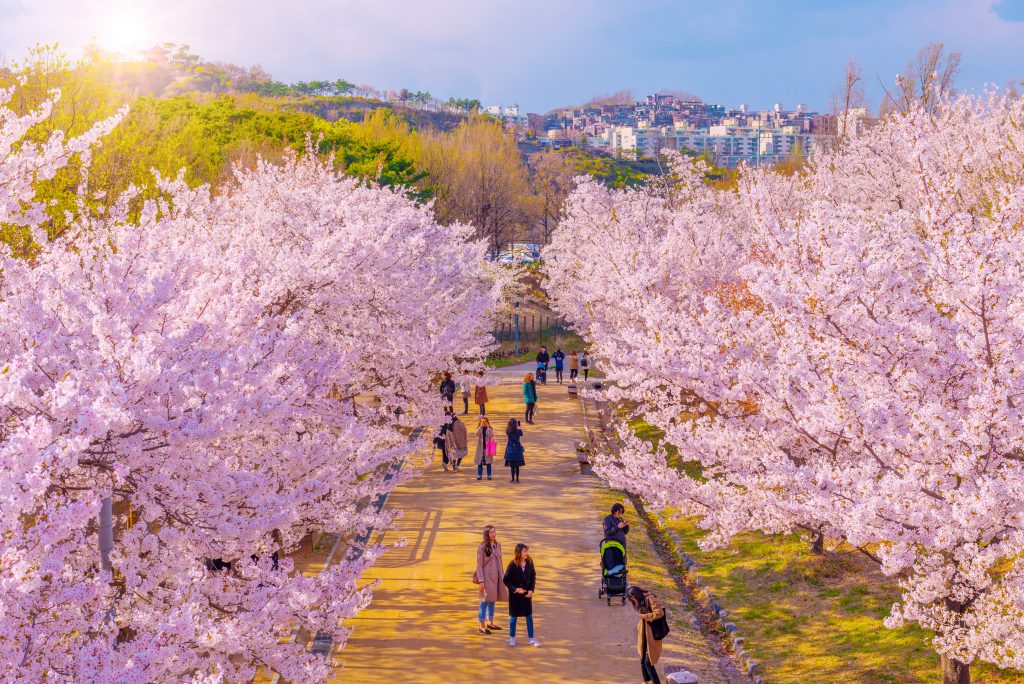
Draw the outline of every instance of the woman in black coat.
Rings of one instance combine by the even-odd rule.
[[[511,482],[519,482],[520,469],[525,463],[525,455],[524,448],[521,441],[523,434],[519,421],[517,419],[511,418],[507,426],[506,433],[507,439],[505,451],[505,465],[511,469]]]
[[[534,626],[532,614],[532,597],[534,592],[536,580],[536,574],[532,559],[529,556],[527,545],[520,543],[515,548],[515,558],[507,567],[502,581],[509,590],[510,637],[509,646],[515,646],[516,642],[515,638],[517,618],[525,616],[530,646],[540,647],[541,643],[534,638]]]

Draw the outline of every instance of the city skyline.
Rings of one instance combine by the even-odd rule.
[[[970,92],[1024,78],[1024,0],[908,1],[889,3],[874,0],[819,3],[804,1],[701,3],[650,0],[623,7],[606,0],[557,5],[528,1],[500,8],[464,0],[410,3],[386,0],[367,7],[348,1],[321,3],[297,1],[284,6],[268,1],[159,4],[151,0],[131,3],[106,0],[26,2],[22,0],[0,0],[0,52],[8,59],[19,60],[34,43],[56,41],[72,56],[94,40],[101,48],[132,52],[166,40],[186,44],[207,60],[262,66],[282,82],[338,77],[383,88],[426,90],[440,97],[471,97],[488,104],[519,104],[524,111],[542,112],[587,101],[594,95],[628,89],[638,96],[665,89],[689,91],[706,101],[732,108],[744,103],[753,109],[770,109],[776,102],[791,110],[799,103],[823,112],[850,59],[862,64],[870,104],[876,108],[886,88],[925,43],[940,41],[964,54],[959,86]],[[283,38],[300,33],[309,37],[300,42]]]

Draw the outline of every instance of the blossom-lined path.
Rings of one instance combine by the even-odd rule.
[[[526,677],[535,682],[628,682],[641,681],[635,643],[636,617],[631,608],[615,601],[611,607],[598,598],[600,523],[614,497],[593,476],[580,476],[573,445],[581,436],[580,404],[560,385],[540,387],[536,426],[524,426],[526,458],[519,485],[511,484],[499,457],[493,481],[478,481],[471,463],[461,474],[445,473],[438,463],[395,490],[387,504],[405,513],[392,535],[407,537],[408,545],[389,553],[370,570],[370,575],[382,577],[371,606],[350,624],[354,631],[345,649],[335,654],[338,682],[402,682],[459,684],[478,681],[509,682]],[[538,581],[534,604],[537,635],[544,645],[537,649],[526,644],[524,623],[518,646],[509,648],[506,630],[486,637],[477,633],[478,592],[470,580],[483,526],[495,524],[508,562],[517,541],[528,543],[537,565]],[[667,572],[654,552],[641,523],[630,534],[631,572],[633,582],[654,588],[669,604],[673,627],[661,663],[683,664],[705,683],[742,681],[737,675],[727,676],[701,635],[692,628]],[[489,417],[499,432],[512,414],[521,418],[521,382],[526,366],[494,372],[502,383],[490,389]],[[496,622],[507,626],[507,606],[499,604]],[[472,410],[467,424],[471,431],[477,426]],[[627,501],[627,517],[637,520]]]

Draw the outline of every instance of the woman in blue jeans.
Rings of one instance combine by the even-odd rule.
[[[520,543],[515,548],[515,559],[507,566],[503,579],[504,585],[508,588],[509,596],[510,634],[509,646],[513,648],[516,644],[516,628],[518,618],[525,617],[530,646],[540,647],[540,642],[534,638],[534,625],[532,612],[532,598],[535,590],[536,574],[533,562],[529,555],[527,545]]]
[[[476,436],[476,446],[474,462],[477,466],[478,475],[477,480],[482,480],[484,469],[486,466],[487,477],[488,481],[492,479],[492,465],[494,456],[496,453],[496,445],[494,432],[487,418],[482,416],[479,421]]]
[[[479,585],[480,597],[480,604],[478,616],[480,634],[489,634],[501,628],[494,623],[495,607],[496,602],[508,600],[508,593],[503,581],[503,563],[501,546],[498,542],[496,530],[492,524],[483,528],[483,540],[477,550],[477,563],[472,580]]]

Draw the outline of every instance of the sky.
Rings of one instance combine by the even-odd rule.
[[[788,110],[800,103],[824,112],[849,60],[861,63],[871,104],[877,107],[886,88],[925,43],[940,41],[963,54],[960,88],[974,91],[1024,78],[1024,0],[521,0],[512,3],[493,0],[248,0],[244,2],[221,0],[0,0],[0,53],[9,61],[20,60],[34,43],[56,43],[72,57],[91,41],[111,51],[132,52],[165,41],[187,44],[206,60],[261,66],[281,81],[342,79],[379,88],[425,90],[437,97],[479,98],[484,104],[519,104],[524,111],[540,112],[589,100],[592,96],[627,89],[639,96],[664,89],[691,92],[712,103],[761,109],[780,103]]]

